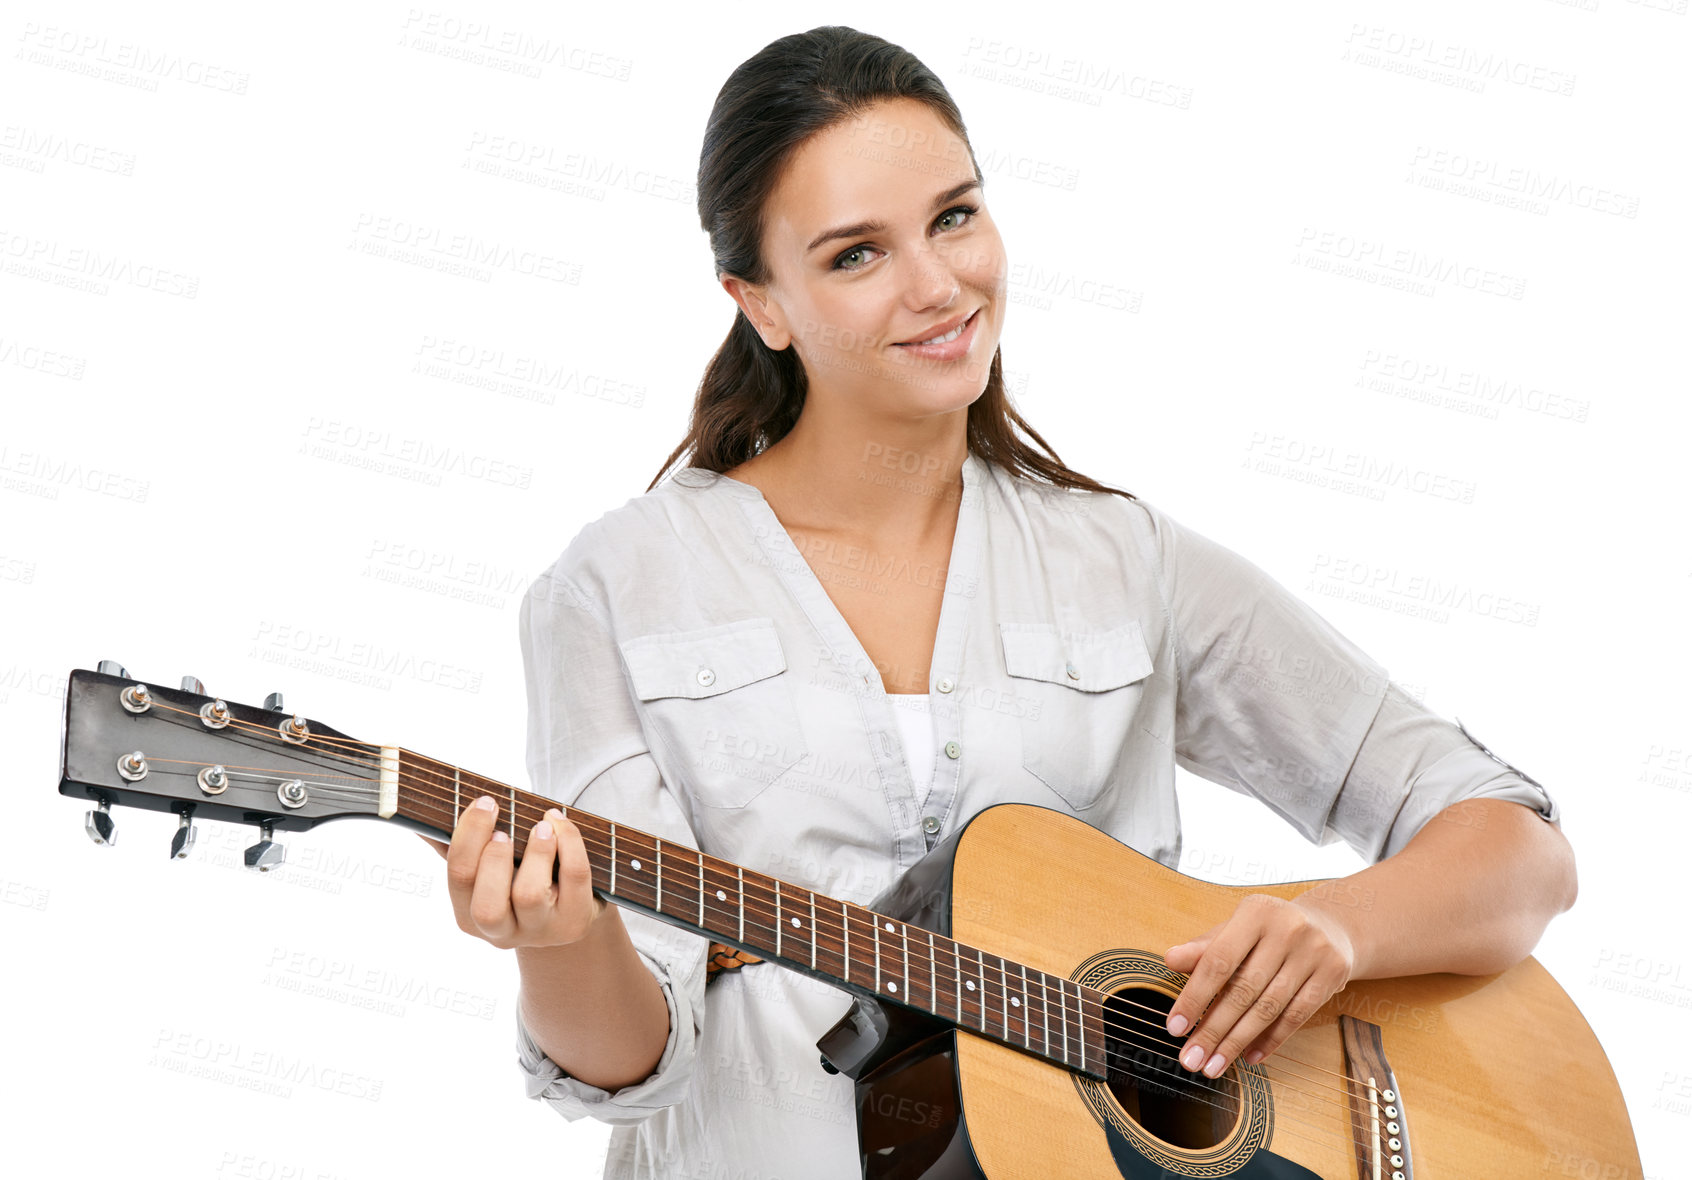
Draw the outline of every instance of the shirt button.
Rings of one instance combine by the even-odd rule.
[[[699,669],[696,679],[701,686],[709,686],[714,682],[715,678],[714,671],[706,666]]]
[[[955,741],[948,741],[944,748],[946,755],[950,758],[955,759],[959,758],[961,751],[960,745]]]
[[[938,690],[943,693],[950,693],[954,687],[954,681],[949,678],[942,678],[937,685]]]
[[[926,833],[931,834],[936,833],[940,828],[940,822],[935,816],[924,816],[921,821],[922,830]]]
[[[1067,676],[1071,679],[1079,679],[1079,675],[1075,665],[1071,662],[1066,662],[1065,669]]]

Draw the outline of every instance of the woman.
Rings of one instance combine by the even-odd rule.
[[[1180,859],[1174,764],[1261,799],[1311,840],[1345,839],[1374,864],[1341,883],[1288,901],[1253,895],[1225,923],[1167,951],[1169,965],[1191,976],[1168,1018],[1186,1069],[1214,1077],[1236,1058],[1260,1062],[1348,980],[1441,971],[1491,973],[1522,959],[1576,893],[1573,860],[1546,792],[1404,695],[1381,668],[1260,570],[1137,498],[1069,471],[1007,403],[997,348],[1007,306],[1006,260],[960,115],[937,78],[897,45],[831,26],[775,41],[732,73],[710,115],[699,172],[700,214],[737,319],[698,390],[683,472],[585,527],[524,603],[521,625],[530,702],[529,769],[540,794],[835,896],[866,903],[983,807],[1015,800],[1069,811],[1171,867]],[[579,830],[555,810],[536,829],[519,868],[490,801],[466,812],[448,851],[450,892],[460,928],[518,954],[519,1046],[530,1091],[567,1115],[617,1123],[606,1175],[857,1176],[851,1083],[821,1071],[814,1042],[845,1010],[845,994],[769,964],[708,974],[704,941],[595,899]]]

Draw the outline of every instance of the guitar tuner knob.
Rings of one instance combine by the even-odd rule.
[[[283,694],[280,692],[274,692],[269,694],[265,697],[263,707],[268,711],[275,711],[279,712],[283,710]]]
[[[196,677],[189,675],[183,675],[181,682],[181,688],[185,691],[200,695],[206,695],[203,682]]]
[[[101,660],[97,665],[97,670],[100,674],[114,676],[127,679],[130,675],[125,668],[119,662],[110,660]]]
[[[103,798],[98,800],[96,809],[87,812],[85,818],[85,829],[90,838],[98,845],[110,846],[115,844],[115,823],[110,814],[110,802]]]
[[[260,826],[260,841],[244,850],[244,862],[246,867],[262,872],[267,872],[283,863],[286,849],[271,838],[273,833],[273,824],[263,822]]]
[[[184,812],[180,814],[179,828],[171,838],[170,853],[172,859],[185,859],[193,846],[196,836],[196,830],[188,813]]]

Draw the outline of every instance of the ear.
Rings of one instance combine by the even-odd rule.
[[[792,337],[786,326],[780,307],[768,298],[768,288],[755,286],[736,276],[722,275],[718,280],[747,317],[771,351],[782,351],[791,345]]]

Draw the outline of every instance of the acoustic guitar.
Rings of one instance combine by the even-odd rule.
[[[610,901],[828,983],[855,997],[851,1008],[819,1043],[820,1067],[853,1078],[863,1176],[880,1180],[930,1178],[1353,1180],[1557,1177],[1642,1180],[1628,1114],[1608,1060],[1571,1000],[1532,957],[1491,977],[1440,975],[1352,982],[1263,1063],[1235,1062],[1216,1080],[1181,1069],[1163,1021],[1186,976],[1169,969],[1157,951],[1225,919],[1248,891],[1292,898],[1314,882],[1235,888],[1186,878],[1060,811],[1009,803],[983,810],[868,906],[842,901],[570,807],[561,809],[583,832],[596,893]],[[187,855],[197,817],[258,825],[246,864],[268,872],[283,860],[274,834],[348,816],[378,817],[444,839],[473,799],[493,795],[518,853],[552,801],[396,746],[367,743],[285,710],[275,695],[261,709],[208,696],[191,677],[180,690],[135,681],[116,663],[69,676],[60,793],[94,800],[86,825],[97,843],[113,842],[112,805],[177,813],[171,855]]]

